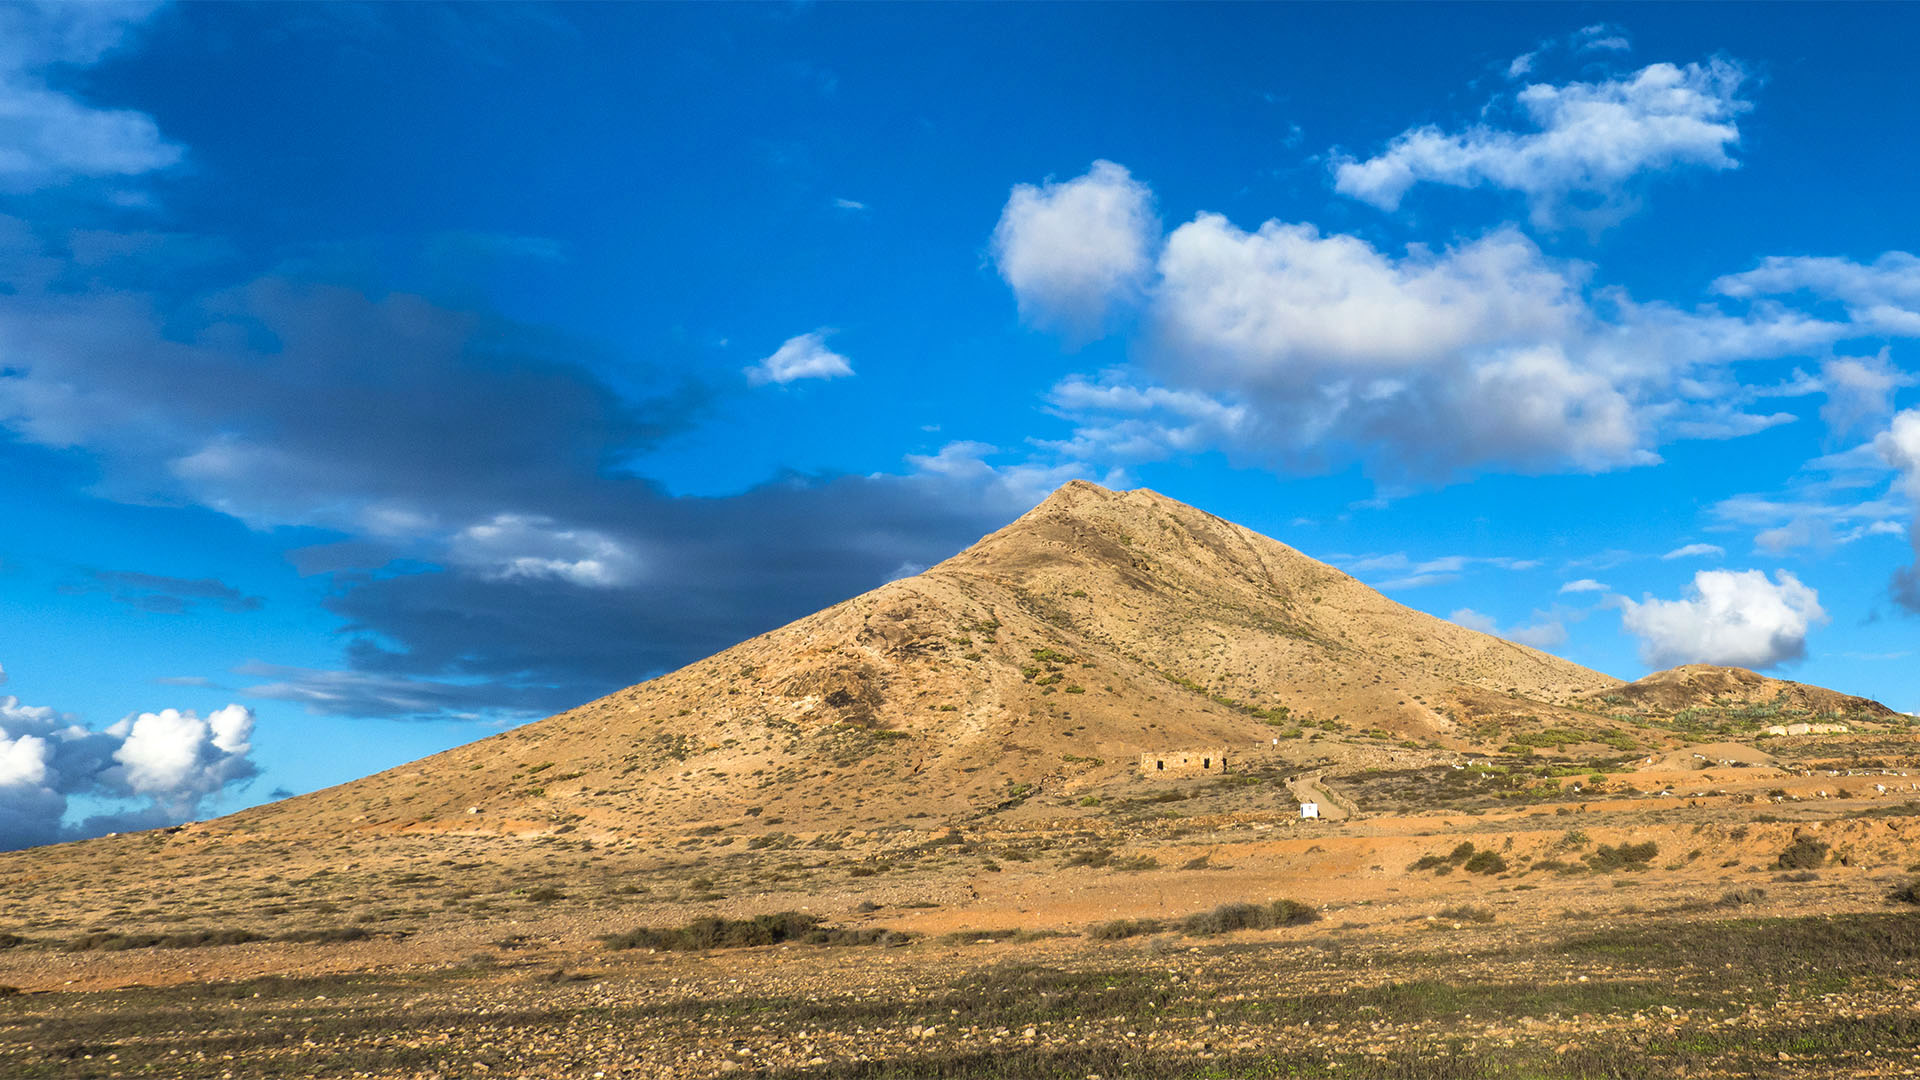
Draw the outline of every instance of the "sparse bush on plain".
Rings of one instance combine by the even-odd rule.
[[[1914,879],[1899,885],[1890,892],[1888,899],[1892,902],[1914,905],[1920,905],[1920,879]]]
[[[1471,905],[1458,905],[1444,908],[1436,912],[1436,918],[1442,920],[1483,924],[1495,922],[1495,914],[1490,907]]]
[[[1265,905],[1246,903],[1231,903],[1188,917],[1180,923],[1180,928],[1188,934],[1207,936],[1248,929],[1266,929],[1310,923],[1320,918],[1318,911],[1309,905],[1282,898]]]
[[[1157,933],[1167,928],[1161,920],[1147,918],[1145,919],[1119,919],[1092,925],[1086,931],[1086,936],[1093,940],[1116,940]]]
[[[1508,869],[1508,864],[1499,853],[1489,850],[1483,850],[1474,854],[1461,865],[1466,872],[1490,875],[1501,873]]]
[[[1767,892],[1757,887],[1744,887],[1725,891],[1717,902],[1720,907],[1730,908],[1757,905],[1765,900]]]
[[[1595,871],[1604,872],[1645,869],[1658,852],[1658,845],[1653,840],[1637,844],[1601,845],[1585,857],[1589,867]]]
[[[1818,868],[1826,862],[1831,847],[1824,842],[1805,836],[1797,838],[1778,855],[1775,864],[1776,868],[1784,870],[1806,870]]]
[[[791,942],[825,945],[903,945],[912,935],[884,928],[852,929],[827,926],[819,916],[794,912],[781,912],[737,920],[706,916],[678,928],[638,928],[623,934],[605,936],[602,940],[611,949],[649,948],[664,951],[695,951],[726,948],[744,948]]]
[[[1113,857],[1114,853],[1113,849],[1105,847],[1091,847],[1074,853],[1061,864],[1065,867],[1083,866],[1097,868],[1106,866]]]

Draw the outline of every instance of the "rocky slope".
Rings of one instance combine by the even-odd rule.
[[[1237,753],[1320,740],[1324,748],[1358,735],[1438,747],[1464,745],[1498,723],[1547,724],[1577,716],[1563,707],[1619,686],[1619,680],[1398,605],[1351,578],[1280,543],[1150,491],[1117,492],[1075,481],[1008,526],[927,572],[883,586],[672,673],[542,721],[363,780],[239,815],[232,824],[249,830],[416,829],[527,831],[557,828],[658,831],[738,815],[799,828],[993,812],[1042,785],[1054,791],[1095,790],[1125,776],[1140,753],[1230,746]]]

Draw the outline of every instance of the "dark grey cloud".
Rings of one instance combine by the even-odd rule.
[[[394,678],[485,680],[485,694],[467,687],[409,690],[380,683],[349,693],[327,673],[315,673],[318,684],[294,678],[275,686],[270,696],[301,700],[329,712],[397,715],[486,705],[547,711],[571,705],[694,660],[886,582],[902,564],[927,565],[949,556],[1024,508],[1015,494],[933,476],[781,481],[729,498],[639,498],[595,519],[595,523],[647,553],[637,581],[607,589],[551,578],[494,578],[448,570],[342,578],[327,606],[346,620],[347,654],[356,673]]]
[[[290,669],[262,656],[238,671],[261,681],[242,691],[338,715],[522,715],[561,708],[697,658],[889,580],[902,565],[935,563],[1032,504],[1033,476],[1014,481],[975,460],[899,477],[784,477],[733,497],[673,497],[626,464],[701,419],[717,389],[549,332],[420,297],[274,275],[170,297],[133,285],[142,275],[55,287],[69,258],[63,241],[0,226],[1,334],[14,345],[0,379],[0,425],[28,444],[86,450],[101,468],[96,490],[123,501],[212,507],[264,530],[297,525],[333,538],[288,552],[296,570],[330,580],[327,607],[342,618],[339,670]],[[150,611],[251,602],[224,583],[115,572],[95,583]],[[137,258],[138,244],[104,244],[121,260]]]

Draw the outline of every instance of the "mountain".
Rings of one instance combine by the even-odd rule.
[[[1338,761],[1343,751],[1396,745],[1462,749],[1541,726],[1599,725],[1585,701],[1623,686],[1617,679],[1405,607],[1283,544],[1151,491],[1116,492],[1076,480],[1012,523],[937,566],[846,601],[673,672],[542,721],[339,787],[245,812],[228,821],[232,828],[275,831],[356,830],[649,832],[744,815],[804,828],[977,814],[1015,805],[1030,791],[1089,792],[1128,779],[1140,754],[1223,747],[1240,756],[1304,749]]]

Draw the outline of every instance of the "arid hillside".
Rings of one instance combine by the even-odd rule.
[[[272,831],[431,829],[532,832],[570,824],[582,831],[670,829],[747,812],[803,828],[991,812],[1036,790],[1091,791],[1129,770],[1140,753],[1225,748],[1237,754],[1315,738],[1332,747],[1358,735],[1435,747],[1463,745],[1489,724],[1549,725],[1573,701],[1617,687],[1619,680],[1407,608],[1287,546],[1150,491],[1116,492],[1074,481],[1013,523],[929,571],[881,587],[679,670],[543,721],[351,784],[238,815],[233,827]]]

